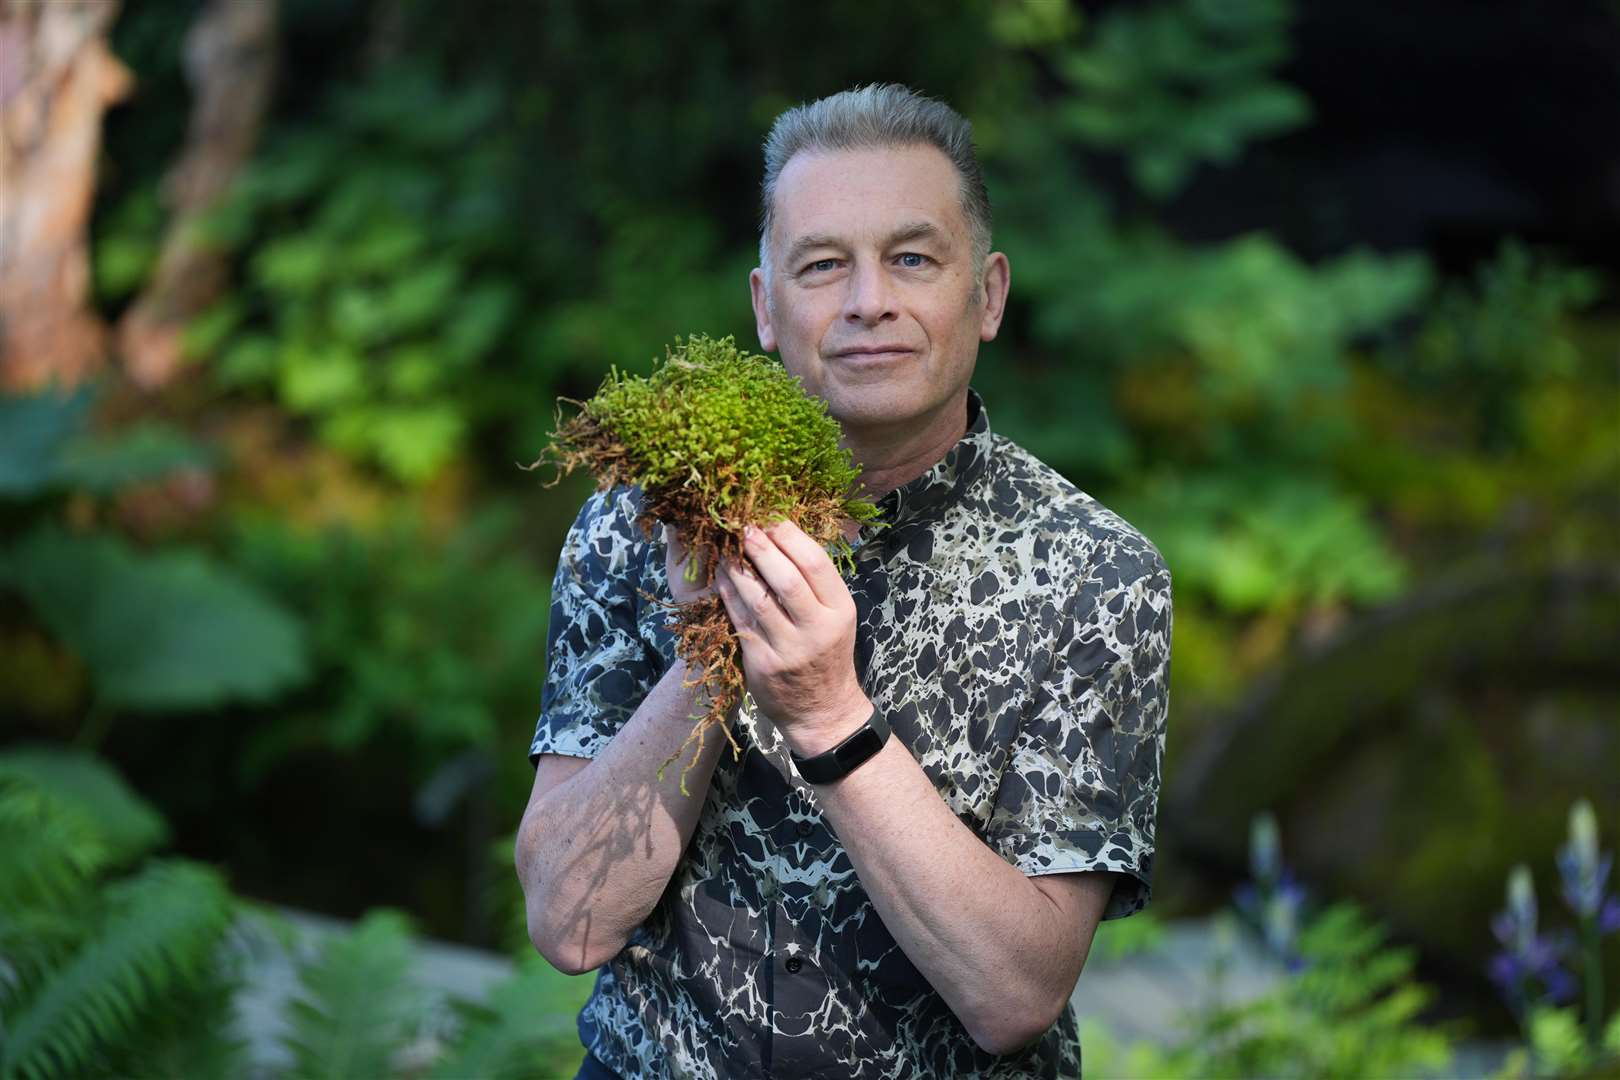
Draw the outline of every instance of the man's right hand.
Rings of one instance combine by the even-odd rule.
[[[688,562],[692,557],[679,532],[666,524],[663,529],[666,546],[666,572],[672,597],[678,604],[685,604],[713,595],[713,588],[702,584],[707,576],[707,569],[701,561],[697,562],[690,581],[687,576]]]

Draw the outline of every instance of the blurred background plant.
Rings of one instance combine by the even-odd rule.
[[[1265,813],[1251,823],[1249,849],[1252,879],[1239,887],[1235,902],[1237,918],[1280,966],[1281,974],[1264,992],[1239,1000],[1222,994],[1225,954],[1216,952],[1210,982],[1217,992],[1202,1004],[1184,1006],[1181,1038],[1169,1047],[1145,1040],[1121,1045],[1105,1027],[1086,1019],[1081,1031],[1085,1070],[1095,1076],[1177,1078],[1447,1076],[1454,1060],[1455,1024],[1431,1025],[1420,1019],[1436,991],[1415,979],[1416,951],[1389,945],[1386,932],[1353,902],[1341,901],[1319,911],[1309,908],[1284,859],[1276,819]]]
[[[1007,321],[976,376],[995,424],[1144,530],[1173,568],[1177,614],[1157,905],[1170,916],[1219,910],[1247,875],[1239,905],[1297,951],[1289,996],[1199,1036],[1234,1068],[1311,1002],[1401,1001],[1391,1012],[1315,1009],[1311,1023],[1359,1034],[1466,1017],[1475,1031],[1592,1050],[1595,1015],[1499,1003],[1480,962],[1504,877],[1557,847],[1577,799],[1607,831],[1620,816],[1620,308],[1616,302],[1620,104],[1620,17],[1605,3],[1404,12],[1398,25],[1343,2],[963,0],[946,19],[932,2],[792,4],[430,4],[420,0],[227,0],[35,5],[0,2],[9,68],[0,277],[0,740],[94,749],[160,811],[187,869],[163,880],[254,897],[349,917],[393,907],[428,934],[522,950],[506,854],[533,775],[525,758],[543,675],[550,574],[585,481],[545,488],[521,468],[547,440],[558,395],[587,397],[611,364],[644,372],[676,333],[753,335],[744,277],[754,263],[759,141],[782,107],[864,81],[900,80],[953,102],[973,119],[1015,282]],[[1620,955],[1601,906],[1577,917],[1579,947],[1554,951],[1579,995],[1620,984]],[[1533,997],[1554,977],[1520,888],[1504,943]],[[79,868],[76,889],[109,893],[142,863],[134,851]],[[1603,864],[1575,845],[1567,861],[1584,904]],[[1354,900],[1358,915],[1311,915],[1306,896]],[[385,953],[405,930],[385,919],[359,938]],[[1309,981],[1354,969],[1359,998]],[[1418,972],[1434,994],[1397,993]]]

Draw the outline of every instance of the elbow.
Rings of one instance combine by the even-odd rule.
[[[590,919],[584,920],[584,929],[577,933],[567,933],[565,927],[557,926],[555,921],[544,918],[531,902],[527,907],[528,934],[533,947],[551,965],[564,974],[572,976],[589,973],[609,963],[623,947],[625,942],[604,941],[604,935],[590,932]]]
[[[1040,1038],[1057,1022],[1068,999],[1064,996],[1054,1001],[1010,998],[992,1004],[991,1008],[963,1023],[970,1036],[979,1048],[990,1054],[999,1056],[1016,1053]]]
[[[531,854],[526,851],[521,827],[515,854],[516,869],[523,894],[527,933],[532,947],[552,966],[567,975],[585,974],[610,962],[628,940],[612,942],[592,921],[590,910],[568,912],[568,901],[553,895],[546,885],[545,877]]]
[[[533,941],[536,949],[545,960],[564,975],[576,976],[592,972],[609,962],[614,954],[603,954],[599,956],[573,943],[556,943]]]

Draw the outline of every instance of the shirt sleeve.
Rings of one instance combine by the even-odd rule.
[[[640,508],[632,490],[622,487],[596,493],[585,503],[564,542],[553,584],[547,644],[547,669],[542,693],[541,712],[530,750],[531,765],[544,753],[593,759],[627,721],[661,675],[660,653],[644,641],[637,621],[643,602],[638,592],[650,546],[635,520]]]
[[[1035,687],[1029,720],[1015,739],[986,835],[989,844],[1028,876],[1099,869],[1120,873],[1104,918],[1124,917],[1145,907],[1151,895],[1155,824],[1165,741],[1172,615],[1170,575],[1158,551],[1139,534],[1110,541],[1060,616],[1053,641],[1050,671]]]

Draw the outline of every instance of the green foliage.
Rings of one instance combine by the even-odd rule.
[[[1578,1010],[1571,1008],[1540,1007],[1531,1011],[1527,1019],[1527,1046],[1511,1053],[1493,1080],[1531,1080],[1539,1078],[1610,1076],[1620,1063],[1620,1010],[1611,1017],[1596,1048],[1592,1047],[1585,1036]]]
[[[1200,162],[1231,163],[1249,141],[1299,128],[1309,117],[1309,104],[1301,93],[1271,76],[1289,54],[1287,27],[1290,5],[1283,0],[1183,0],[1177,3],[1116,8],[1103,14],[1086,43],[1058,55],[1059,68],[1078,93],[1057,110],[1056,125],[1092,145],[1124,152],[1137,185],[1157,198],[1178,192]]]
[[[105,303],[120,300],[137,291],[154,268],[160,253],[163,233],[163,210],[156,187],[145,187],[132,192],[107,214],[99,229],[93,253],[93,270],[96,295]]]
[[[1122,1048],[1093,1022],[1081,1026],[1086,1073],[1104,1076],[1151,1076],[1165,1078],[1267,1077],[1350,1078],[1440,1073],[1451,1060],[1450,1039],[1440,1030],[1419,1025],[1418,1017],[1433,995],[1413,979],[1413,951],[1387,947],[1382,929],[1367,920],[1353,905],[1340,904],[1311,919],[1300,934],[1299,947],[1305,966],[1258,999],[1236,1004],[1216,1003],[1188,1017],[1188,1038],[1168,1049],[1142,1044]]]
[[[591,991],[593,976],[564,976],[531,952],[514,977],[493,988],[483,1004],[463,1003],[458,1010],[463,1025],[450,1051],[436,1063],[431,1075],[439,1080],[457,1080],[464,1077],[519,1080],[538,1075],[573,1075],[583,1057],[574,1019]]]
[[[325,442],[358,458],[374,460],[403,482],[423,482],[461,451],[470,420],[489,405],[478,371],[513,333],[521,294],[513,275],[510,237],[512,144],[498,136],[501,95],[491,84],[451,87],[426,69],[401,65],[335,91],[322,123],[276,137],[210,223],[215,242],[247,254],[248,291],[228,298],[190,327],[187,344],[194,355],[207,356],[224,386],[270,390],[289,411],[312,418]]]
[[[1440,291],[1422,327],[1407,346],[1391,352],[1385,363],[1402,365],[1403,374],[1429,393],[1453,395],[1475,425],[1474,436],[1485,450],[1498,453],[1526,443],[1534,420],[1525,414],[1533,399],[1526,392],[1534,387],[1596,376],[1604,371],[1598,351],[1583,349],[1573,332],[1573,315],[1591,306],[1600,295],[1599,280],[1592,272],[1570,267],[1548,253],[1534,251],[1517,242],[1505,242],[1494,259],[1480,266],[1472,283],[1453,283]]]
[[[301,681],[307,673],[300,626],[285,612],[198,552],[178,550],[144,555],[111,536],[81,536],[41,526],[6,552],[0,582],[25,596],[47,626],[90,667],[102,704],[140,709],[209,707],[233,700],[263,700]]]
[[[543,662],[551,583],[521,551],[521,526],[511,505],[491,504],[463,522],[448,538],[436,537],[415,515],[404,515],[369,532],[336,527],[312,533],[266,518],[242,520],[230,550],[244,574],[305,615],[315,688],[252,732],[239,765],[248,783],[291,751],[321,746],[345,753],[386,743],[407,755],[421,779],[452,755],[471,747],[491,746],[510,728],[501,720],[529,716],[535,704],[535,677]]]
[[[235,1034],[235,997],[242,987],[253,935],[230,926],[240,911],[216,870],[176,859],[148,859],[123,878],[113,875],[161,843],[167,830],[162,818],[100,760],[75,752],[33,747],[0,753],[0,1078],[29,1080],[66,1075],[177,1076],[227,1080],[248,1072],[246,1045]],[[299,991],[286,1007],[289,1077],[391,1076],[427,1017],[429,999],[412,978],[413,950],[408,921],[396,912],[377,911],[346,934],[332,936],[298,964]],[[434,1076],[531,1076],[573,1071],[581,1054],[572,1022],[593,980],[562,975],[531,954],[513,978],[493,988],[485,1002],[451,1001],[451,1036],[433,1066]]]
[[[291,1076],[304,1080],[389,1075],[394,1055],[421,1024],[425,1008],[423,993],[410,976],[411,952],[409,922],[397,912],[378,911],[368,914],[350,934],[332,939],[314,958],[300,966],[298,995],[288,1008],[291,1027],[284,1040],[293,1057]]]
[[[108,872],[160,842],[165,828],[160,818],[103,765],[82,755],[37,749],[0,755],[0,971],[0,1077],[32,1078],[91,1072],[129,1072],[131,1047],[139,1047],[141,1060],[200,1060],[185,1048],[196,1046],[198,1031],[173,1023],[175,1002],[191,1002],[200,985],[219,986],[226,980],[219,949],[235,907],[220,877],[213,869],[177,860],[150,860],[125,878],[109,878]],[[225,1063],[230,1040],[212,1034],[215,1062]]]
[[[1361,501],[1318,480],[1271,469],[1233,470],[1160,474],[1134,497],[1117,499],[1118,510],[1152,537],[1176,572],[1178,587],[1210,596],[1228,613],[1299,608],[1347,600],[1371,604],[1395,596],[1405,584],[1406,568],[1371,524]]]
[[[19,499],[54,491],[73,490],[105,494],[185,468],[205,468],[213,463],[213,454],[172,427],[148,420],[113,434],[98,435],[85,432],[94,395],[88,388],[72,392],[0,397],[0,498]]]
[[[106,889],[104,918],[67,964],[52,973],[48,982],[14,1011],[8,1008],[8,1038],[0,1071],[27,1077],[49,1076],[60,1070],[73,1071],[94,1061],[98,1046],[116,1042],[135,1029],[138,1012],[146,1001],[161,998],[197,971],[206,968],[224,934],[231,914],[231,899],[217,873],[207,868],[183,862],[157,862]]]
[[[201,552],[182,549],[139,551],[111,533],[68,532],[50,521],[48,505],[22,515],[22,536],[0,538],[0,588],[23,597],[38,620],[90,668],[99,706],[156,709],[209,707],[238,700],[261,700],[298,683],[307,673],[300,625],[277,605]],[[0,398],[0,497],[19,499],[51,494],[108,495],[135,483],[206,464],[211,455],[175,430],[149,422],[115,434],[87,434],[93,391]]]
[[[75,393],[46,393],[24,396],[0,395],[0,497],[14,499],[30,497],[58,486],[61,456],[66,446],[86,423],[92,400],[89,391],[81,390]]]
[[[28,901],[46,904],[64,900],[103,870],[129,864],[167,841],[168,827],[150,805],[136,795],[118,775],[93,757],[46,748],[12,747],[0,759],[0,814],[9,820],[8,833],[18,841],[0,855],[0,903],[11,909]]]

